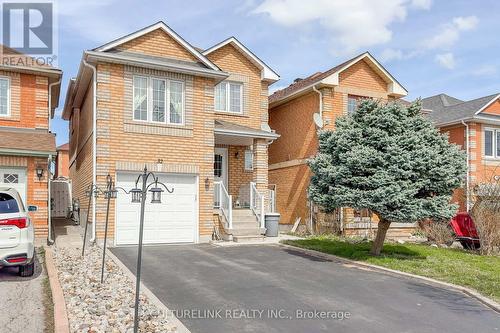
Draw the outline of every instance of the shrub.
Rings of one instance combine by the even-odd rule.
[[[481,245],[480,252],[487,255],[495,254],[500,252],[500,180],[495,180],[489,183],[479,185],[475,187],[474,203],[471,211],[471,215],[474,221]]]
[[[428,239],[428,240],[436,243],[441,245],[445,244],[446,245],[450,245],[454,240],[454,236],[452,231],[448,223],[443,221],[433,221],[427,220],[427,221],[420,223],[419,226],[422,232]]]

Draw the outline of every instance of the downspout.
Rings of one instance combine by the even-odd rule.
[[[52,160],[52,155],[50,154],[48,158],[47,176],[48,180],[48,238],[47,240],[49,245],[55,244],[54,243],[54,241],[52,231],[51,210],[52,206],[51,201],[51,187],[50,172],[50,168]]]
[[[321,91],[316,88],[316,86],[314,86],[312,87],[315,92],[318,93],[319,97],[319,113],[321,117],[322,120],[323,118],[323,103],[322,98],[323,100],[323,95]]]
[[[470,188],[470,153],[469,148],[470,150],[469,137],[469,125],[463,120],[461,121],[464,126],[465,126],[466,130],[466,151],[467,163],[466,184],[466,209],[468,213],[470,208],[469,198],[470,192],[469,194]]]
[[[322,121],[323,119],[323,95],[321,91],[317,89],[315,85],[312,86],[314,92],[315,91],[318,95],[319,99],[319,114]],[[313,208],[313,203],[311,199],[309,203],[310,207],[309,222],[312,235],[313,233],[313,213],[314,209]]]
[[[50,171],[50,167],[52,160],[52,155],[49,155],[48,160],[48,168],[47,172],[48,178],[48,240],[48,244],[53,244],[54,242],[52,231],[51,210],[51,186]],[[52,108],[52,87],[61,83],[61,78],[59,80],[48,85],[48,131],[50,132],[51,128]]]
[[[96,150],[97,152],[96,145],[96,127],[97,89],[97,79],[96,75],[97,75],[96,67],[91,65],[84,60],[82,60],[83,64],[88,67],[93,71],[93,102],[92,106],[93,112],[93,123],[92,132],[93,130],[92,139],[93,149],[92,172],[92,185],[96,185]],[[95,242],[96,238],[96,200],[95,196],[92,196],[92,234],[90,242]]]

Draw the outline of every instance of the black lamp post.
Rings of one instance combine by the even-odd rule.
[[[152,193],[152,198],[151,203],[161,203],[161,195],[164,190],[159,185],[163,187],[168,193],[173,193],[174,189],[170,189],[163,183],[159,181],[157,176],[153,173],[148,171],[145,165],[142,175],[139,175],[135,183],[135,188],[129,191],[119,187],[115,187],[114,189],[115,197],[118,189],[119,189],[128,194],[131,194],[131,203],[141,203],[141,209],[139,229],[138,256],[137,255],[136,286],[135,305],[134,322],[134,333],[138,333],[139,313],[139,298],[141,274],[142,254],[143,239],[144,223],[145,205],[148,191]],[[151,177],[153,181],[148,184],[148,179]],[[141,183],[142,181],[141,188],[138,187],[140,181]]]
[[[90,184],[87,191],[85,193],[89,200],[88,199],[87,213],[85,225],[83,242],[82,249],[82,256],[84,256],[86,242],[88,226],[90,212],[90,208],[92,197],[98,198],[99,192],[103,192],[94,184]]]
[[[112,177],[108,174],[106,180],[107,178],[107,184],[106,191],[104,191],[105,198],[107,199],[107,206],[105,224],[105,232],[103,248],[103,252],[101,272],[101,283],[103,283],[103,279],[105,260],[106,247],[107,241],[108,229],[109,213],[110,205],[110,201],[113,197],[114,200],[117,196],[117,191],[114,186],[114,183]]]

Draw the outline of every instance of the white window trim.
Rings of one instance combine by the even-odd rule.
[[[8,85],[7,90],[7,113],[5,114],[0,114],[0,117],[10,117],[11,115],[11,81],[10,77],[6,76],[0,76],[0,80],[6,80]]]
[[[178,80],[174,80],[163,77],[150,76],[138,75],[134,75],[132,79],[132,117],[133,121],[145,123],[162,124],[174,126],[185,126],[185,82]],[[134,105],[135,95],[134,82],[135,78],[147,78],[147,97],[148,101],[147,106],[147,120],[139,119],[135,119],[135,112]],[[153,86],[152,79],[165,81],[166,85],[165,86],[165,121],[153,121]],[[181,123],[176,123],[170,122],[170,82],[174,82],[182,84],[182,99],[181,110]]]
[[[226,97],[225,95],[226,103],[226,110],[215,109],[215,112],[220,113],[224,113],[238,115],[242,115],[243,113],[243,84],[242,82],[232,81],[224,81],[218,84],[224,84],[226,87]],[[230,111],[230,84],[237,85],[239,85],[240,89],[240,111],[238,112]],[[216,88],[214,86],[214,107],[218,106],[217,105],[216,100],[217,97],[215,91]]]
[[[487,127],[483,129],[483,133],[482,137],[483,141],[482,148],[482,152],[485,159],[492,159],[496,160],[500,159],[500,155],[497,155],[497,135],[500,135],[500,128],[493,128]],[[492,132],[492,155],[486,155],[486,143],[485,145],[486,132]]]

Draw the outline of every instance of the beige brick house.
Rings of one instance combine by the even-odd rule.
[[[73,182],[73,197],[80,200],[83,220],[87,212],[93,224],[92,238],[100,238],[104,235],[105,201],[102,197],[93,200],[90,211],[86,212],[87,200],[84,193],[92,182],[104,188],[106,175],[111,174],[118,186],[128,190],[134,187],[135,178],[145,166],[159,176],[161,180],[174,190],[173,194],[163,193],[162,204],[146,204],[144,243],[160,243],[205,242],[210,239],[216,225],[226,237],[254,237],[260,235],[264,212],[269,209],[268,190],[268,145],[279,136],[268,127],[268,86],[280,78],[277,74],[236,39],[232,37],[206,50],[202,50],[191,45],[162,21],[84,53],[78,74],[69,84],[62,118],[69,120],[69,154],[70,176]],[[139,205],[130,203],[130,196],[119,191],[117,199],[111,203],[109,235],[116,245],[135,244],[138,240]]]
[[[376,230],[378,218],[366,210],[357,211],[349,208],[340,209],[335,216],[326,216],[309,202],[307,194],[311,173],[306,160],[315,155],[318,149],[317,131],[321,129],[334,129],[336,118],[355,110],[357,101],[361,98],[371,98],[383,101],[395,100],[408,95],[406,90],[370,53],[366,52],[326,71],[315,73],[304,79],[297,79],[288,87],[274,93],[269,99],[269,125],[281,136],[269,148],[269,185],[275,187],[277,212],[281,213],[281,229],[288,229],[299,217],[303,223],[312,224],[315,220],[319,231],[323,227],[332,228],[347,235],[372,236]],[[388,237],[408,236],[414,229],[414,225],[402,224],[392,224]]]

